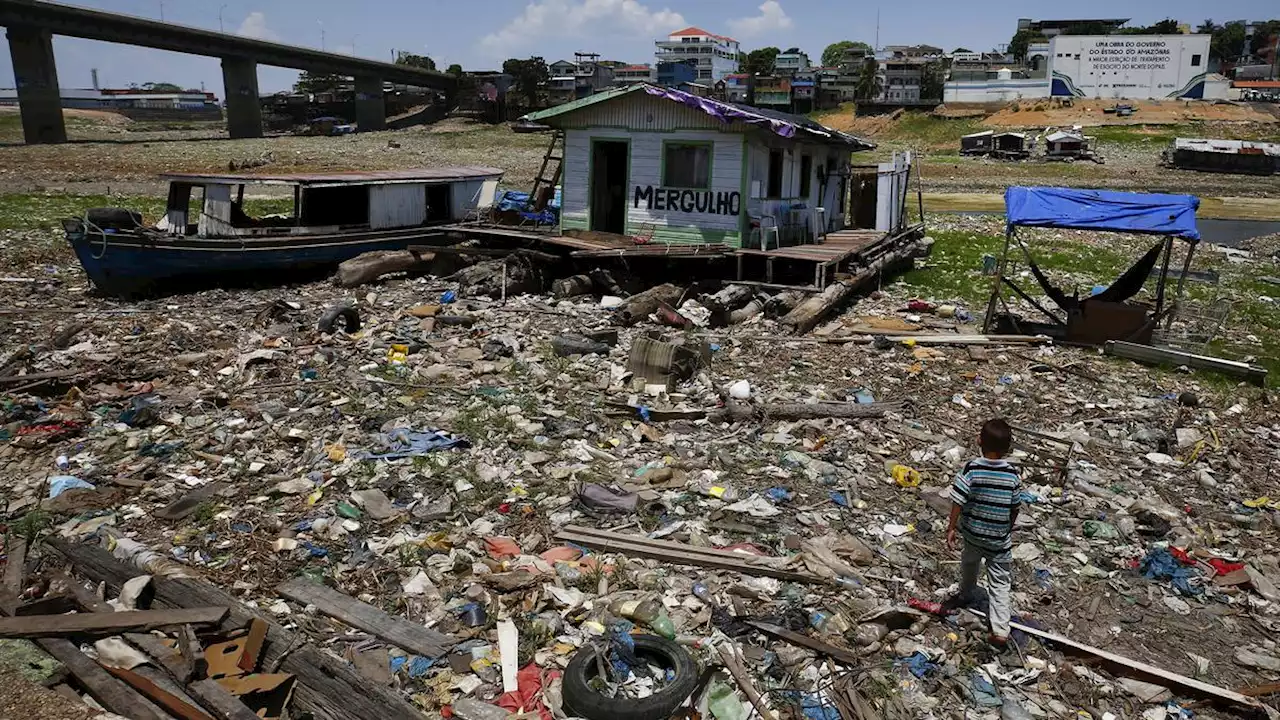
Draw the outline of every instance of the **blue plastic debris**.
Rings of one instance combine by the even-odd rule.
[[[930,661],[928,656],[922,652],[918,651],[910,656],[899,660],[897,664],[906,667],[916,678],[922,678],[929,673],[938,669],[938,665]]]
[[[841,507],[849,507],[848,499],[844,492],[838,491],[830,491],[829,496],[830,500]]]
[[[312,529],[313,519],[306,519],[299,521],[292,527],[295,532],[308,532]]]
[[[841,716],[839,711],[833,704],[825,703],[819,696],[806,694],[801,699],[801,707],[804,717],[808,720],[840,720]]]
[[[991,707],[997,707],[1002,706],[1003,702],[995,686],[984,677],[978,673],[974,673],[970,679],[970,683],[969,692],[974,701],[980,705]]]
[[[308,550],[312,557],[322,558],[327,557],[328,553],[327,549],[304,541],[301,546]]]
[[[243,522],[236,522],[231,525],[232,530],[239,533],[251,533],[253,528],[251,524]]]
[[[456,298],[457,298],[455,290],[449,290],[444,292],[441,296],[440,300],[441,304],[449,304],[455,302]]]
[[[866,388],[860,388],[852,392],[855,403],[860,404],[871,404],[875,402],[874,396],[870,390]]]
[[[55,498],[67,490],[76,489],[80,489],[95,490],[94,485],[74,476],[64,475],[49,477],[49,498]]]
[[[411,678],[419,678],[425,675],[428,670],[435,664],[435,660],[419,656],[399,656],[390,658],[389,663],[390,670],[394,674],[399,672],[407,667],[408,673]]]
[[[470,447],[470,442],[465,438],[438,430],[419,431],[406,428],[396,428],[387,433],[379,434],[376,441],[385,452],[375,453],[366,451],[357,455],[361,459],[395,459],[425,455],[434,451],[458,447],[463,448]]]
[[[636,408],[639,418],[643,421],[647,423],[651,421],[650,407],[645,406],[641,405]]]
[[[767,497],[771,500],[778,503],[789,501],[794,498],[794,492],[790,491],[785,488],[779,487],[768,488],[766,492]]]
[[[1181,594],[1189,596],[1201,594],[1204,588],[1198,586],[1192,586],[1189,581],[1200,576],[1198,571],[1193,568],[1182,565],[1166,548],[1158,548],[1151,551],[1141,561],[1140,568],[1144,576],[1148,579],[1170,580],[1172,584]]]

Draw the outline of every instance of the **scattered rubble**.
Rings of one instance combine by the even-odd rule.
[[[818,294],[666,285],[624,297],[610,277],[536,278],[537,259],[475,257],[444,275],[396,276],[352,289],[325,282],[280,289],[217,290],[125,304],[89,296],[69,281],[0,288],[16,311],[0,357],[5,395],[0,462],[9,481],[2,635],[29,637],[67,669],[58,683],[123,716],[243,718],[247,706],[260,717],[383,718],[450,713],[463,719],[502,720],[516,713],[647,720],[694,712],[724,720],[761,716],[822,718],[1237,718],[1277,700],[1280,561],[1274,552],[1280,509],[1270,471],[1280,459],[1280,434],[1265,389],[1214,383],[1032,338],[985,337],[961,298],[918,298],[890,283],[804,336],[782,319]],[[1009,417],[1025,488],[1015,541],[1013,648],[988,648],[982,615],[941,610],[957,583],[957,558],[943,544],[950,478],[972,455],[981,420]],[[526,269],[536,294],[514,285]]]

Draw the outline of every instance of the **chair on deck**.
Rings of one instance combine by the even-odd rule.
[[[468,210],[462,222],[491,222],[497,202],[497,193],[498,183],[496,179],[484,180],[472,201],[472,208]]]

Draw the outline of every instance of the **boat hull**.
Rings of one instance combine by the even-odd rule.
[[[214,280],[220,277],[231,282],[263,277],[272,272],[315,270],[333,266],[363,253],[384,250],[400,250],[441,233],[429,227],[320,236],[293,235],[268,238],[214,239],[152,235],[130,232],[68,230],[67,238],[89,278],[100,291],[108,295],[125,296],[147,293],[182,280]]]

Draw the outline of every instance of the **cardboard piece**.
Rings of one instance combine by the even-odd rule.
[[[274,720],[280,717],[289,703],[297,678],[291,674],[273,673],[275,674],[253,674],[223,678],[216,682],[247,706],[253,712],[265,720]]]

